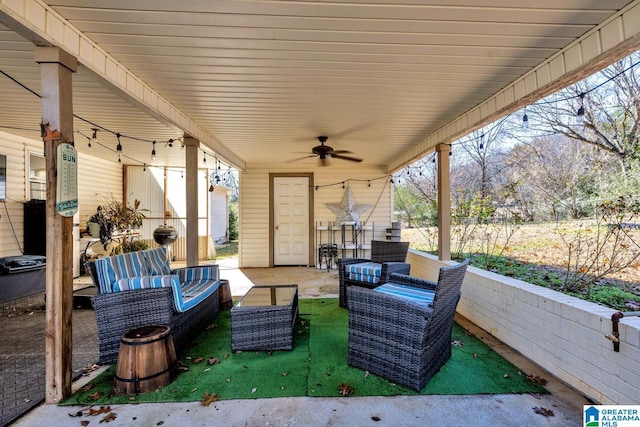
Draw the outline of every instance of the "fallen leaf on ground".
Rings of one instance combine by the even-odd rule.
[[[202,362],[204,359],[203,357],[199,357],[193,360],[194,365],[195,364],[198,364]]]
[[[111,421],[113,421],[117,418],[115,414],[112,412],[111,412],[102,419],[101,418],[100,423],[106,422],[107,423]]]
[[[463,347],[464,345],[464,343],[460,340],[454,340],[452,343],[453,346],[459,347]]]
[[[255,393],[257,391],[257,387],[256,387],[252,388],[252,389],[251,393]]]
[[[527,374],[527,379],[528,379],[534,383],[542,385],[545,385],[549,382],[546,379],[536,375],[529,374],[528,376]]]
[[[111,410],[110,406],[102,406],[98,409],[90,408],[89,409],[88,415],[93,416],[105,413],[107,413],[111,412]]]
[[[92,384],[89,384],[85,385],[85,386],[80,389],[85,392],[90,390],[94,387],[93,386]]]
[[[93,393],[88,396],[88,400],[94,401],[99,399],[103,396],[103,392],[98,391],[94,393]]]
[[[540,414],[547,417],[555,416],[554,412],[551,410],[546,408],[540,407],[534,407],[533,409],[535,413]]]
[[[209,330],[215,329],[217,326],[217,324],[211,324],[207,326],[206,329]]]
[[[282,372],[282,376],[286,376],[290,373],[287,372]]]
[[[213,402],[215,402],[219,400],[219,396],[217,394],[213,393],[214,394],[205,393],[203,397],[203,400],[201,401],[204,406],[208,406]]]
[[[352,394],[355,390],[355,388],[345,383],[342,383],[338,385],[338,387],[339,393],[345,396],[348,396]]]
[[[505,378],[509,378],[511,376],[507,373],[506,373],[502,376]]]
[[[220,363],[220,359],[216,358],[209,358],[207,361],[208,364],[211,365],[217,364]]]
[[[80,423],[81,426],[85,427],[89,425],[90,423],[90,421],[86,420],[82,420]]]

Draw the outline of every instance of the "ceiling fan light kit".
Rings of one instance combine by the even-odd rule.
[[[326,158],[332,158],[345,160],[355,162],[362,162],[363,159],[353,157],[349,156],[345,156],[344,154],[351,154],[351,152],[346,150],[335,150],[330,146],[324,144],[328,139],[325,135],[316,137],[321,144],[312,148],[312,153],[308,156],[302,157],[304,158],[317,156],[321,161],[323,166],[327,165]],[[296,160],[301,160],[299,159],[293,159]]]

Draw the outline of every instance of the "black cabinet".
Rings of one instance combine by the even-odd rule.
[[[46,200],[33,200],[28,201],[24,205],[24,255],[46,255]]]

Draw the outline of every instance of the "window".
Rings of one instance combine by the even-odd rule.
[[[44,156],[37,154],[29,153],[29,191],[30,199],[42,200],[46,200],[46,164]]]

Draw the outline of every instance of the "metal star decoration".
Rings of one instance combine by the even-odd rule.
[[[359,223],[359,215],[373,206],[369,204],[356,204],[350,186],[347,186],[341,202],[339,203],[325,203],[326,207],[336,214],[336,223],[340,224],[344,222],[352,222]]]

